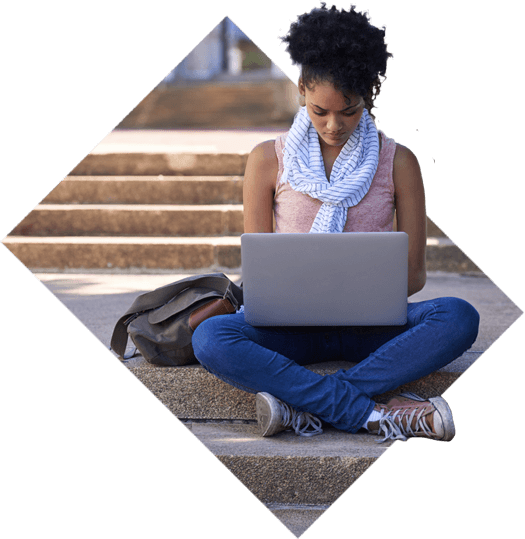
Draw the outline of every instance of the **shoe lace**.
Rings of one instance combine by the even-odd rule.
[[[287,404],[281,401],[279,404],[281,408],[281,423],[286,428],[291,428],[295,431],[296,435],[303,436],[313,436],[323,433],[321,420],[315,416],[307,412],[297,411]]]
[[[424,406],[418,413],[418,408],[414,408],[411,413],[405,409],[399,409],[394,411],[390,410],[386,412],[381,409],[381,416],[379,420],[379,434],[384,433],[385,437],[377,442],[382,443],[388,440],[399,440],[406,441],[408,437],[413,437],[422,432],[426,437],[432,437],[432,431],[427,422],[425,415],[426,410]],[[414,429],[412,427],[413,420],[417,413]]]

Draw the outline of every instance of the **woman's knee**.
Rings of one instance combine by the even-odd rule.
[[[195,356],[199,362],[208,364],[215,358],[219,357],[222,349],[228,346],[232,336],[236,333],[236,328],[237,324],[233,323],[232,315],[223,315],[213,317],[203,321],[195,330],[192,337],[192,344]]]
[[[242,343],[246,338],[242,332],[246,324],[242,315],[231,314],[233,315],[221,315],[206,320],[197,327],[193,335],[192,342],[195,356],[199,362],[206,370],[225,382],[247,392],[255,393],[250,378],[246,376],[246,370],[251,370],[247,361],[240,361],[245,358],[236,345]]]
[[[471,347],[477,337],[479,330],[480,316],[477,310],[468,302],[460,298],[451,297],[441,298],[451,318],[450,323],[454,325],[455,332],[463,338],[467,344],[467,347]]]

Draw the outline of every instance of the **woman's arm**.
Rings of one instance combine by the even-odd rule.
[[[397,222],[397,230],[406,232],[409,237],[408,270],[408,297],[424,287],[426,280],[426,244],[427,240],[425,198],[423,182],[419,165],[416,157],[409,149],[401,145],[397,144],[393,168],[393,177],[395,189],[395,195]]]
[[[273,232],[273,204],[279,165],[275,151],[275,140],[270,140],[259,144],[253,149],[248,158],[244,177],[243,192],[244,228],[245,233]]]

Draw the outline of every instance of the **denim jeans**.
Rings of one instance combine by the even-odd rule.
[[[337,428],[352,433],[357,432],[369,416],[375,404],[373,397],[431,373],[448,364],[472,346],[477,336],[479,324],[479,314],[468,302],[456,298],[441,298],[408,304],[407,324],[403,326],[347,327],[254,327],[245,322],[243,313],[213,317],[201,323],[192,337],[195,355],[204,368],[229,384],[252,393],[267,392],[301,411],[309,412]],[[341,369],[333,374],[323,375],[310,371],[304,365],[344,359],[357,364],[348,370]]]

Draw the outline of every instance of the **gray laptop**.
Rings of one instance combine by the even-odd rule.
[[[252,326],[343,326],[402,325],[406,323],[408,274],[408,234],[401,232],[368,232],[364,233],[316,234],[257,233],[241,235],[241,249],[245,318]]]

